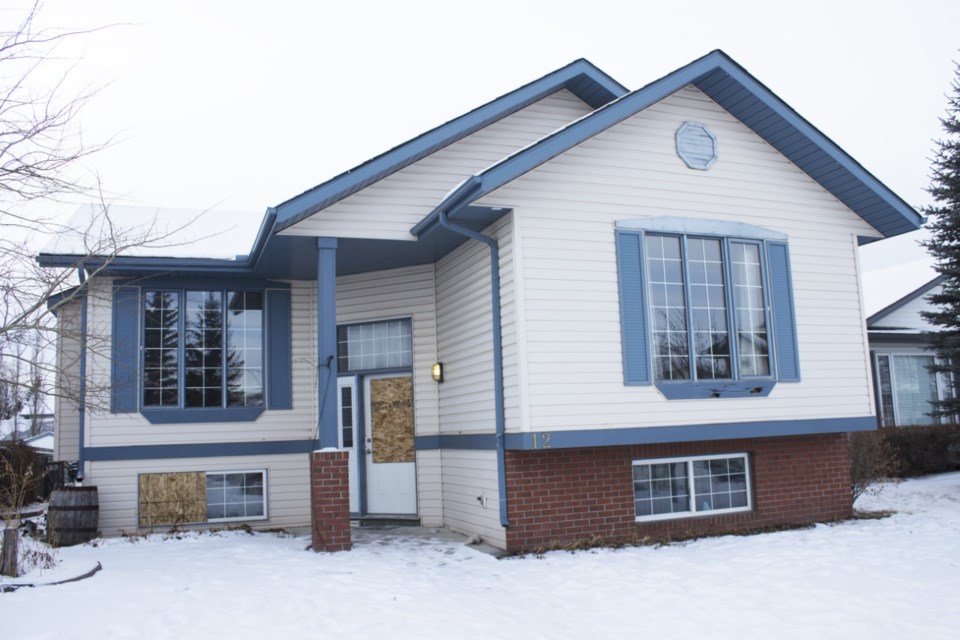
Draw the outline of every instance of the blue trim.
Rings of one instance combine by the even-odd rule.
[[[648,346],[649,331],[647,325],[646,276],[644,272],[643,247],[643,237],[641,233],[618,232],[616,234],[616,244],[617,256],[624,385],[649,385],[652,379],[651,358]]]
[[[865,416],[853,418],[763,421],[715,424],[702,424],[659,427],[562,431],[549,432],[549,446],[556,449],[603,446],[614,446],[754,438],[821,434],[876,430],[876,416]],[[507,450],[538,450],[544,441],[544,431],[537,440],[538,446],[534,447],[532,433],[507,433]]]
[[[468,450],[495,450],[497,446],[497,434],[492,434],[435,435],[415,436],[415,450],[453,449]]]
[[[248,290],[265,290],[269,289],[290,290],[291,286],[288,282],[284,282],[252,277],[212,277],[206,274],[194,276],[186,273],[173,276],[164,273],[153,276],[146,276],[118,281],[117,285],[131,285],[152,290],[164,290],[171,289],[192,291],[221,290],[241,291]]]
[[[592,137],[623,121],[686,86],[693,84],[772,145],[873,227],[887,237],[920,228],[924,220],[914,209],[868,172],[839,147],[801,117],[724,53],[716,50],[678,70],[593,112],[467,179],[463,184],[480,184],[471,193],[470,202],[488,194]],[[456,188],[436,209],[449,209],[451,201],[464,195]]]
[[[335,238],[318,238],[317,291],[317,334],[318,402],[318,439],[321,447],[339,447],[337,400],[336,396],[338,363],[336,311],[336,272],[337,242]]]
[[[214,457],[296,454],[308,453],[316,449],[316,441],[312,440],[293,440],[246,442],[178,444],[95,447],[83,448],[83,452],[88,461],[114,461]]]
[[[154,409],[142,408],[139,412],[152,424],[175,424],[196,423],[251,422],[257,420],[264,411],[264,407],[229,407],[225,408],[158,408]]]
[[[129,413],[136,412],[139,404],[140,384],[139,378],[140,368],[140,322],[141,312],[139,287],[120,286],[113,289],[111,352],[111,413]]]
[[[798,341],[789,253],[787,243],[766,242],[770,301],[772,306],[773,336],[777,379],[783,382],[799,382],[800,378]]]
[[[292,339],[291,294],[289,290],[266,290],[265,295],[265,308],[266,332],[265,341],[267,346],[265,363],[267,372],[265,396],[268,407],[273,410],[292,410]]]
[[[276,207],[277,222],[276,230],[280,231],[423,158],[564,88],[568,89],[594,109],[628,92],[625,88],[586,60],[580,59],[440,126],[433,129],[283,203]]]
[[[657,381],[654,386],[669,400],[739,398],[764,397],[768,396],[777,383],[771,379],[744,378],[739,380],[708,380],[672,382],[668,381]]]

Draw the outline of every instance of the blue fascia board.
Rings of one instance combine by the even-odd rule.
[[[804,119],[724,53],[716,50],[660,79],[616,100],[495,164],[464,182],[462,187],[479,183],[481,187],[471,189],[471,199],[461,204],[467,204],[495,190],[590,138],[619,123],[686,86],[693,84],[724,106],[722,94],[733,89],[745,89],[750,96],[738,99],[737,104],[748,104],[752,99],[749,121],[744,123],[765,139],[794,140],[793,144],[779,149],[800,167],[886,237],[918,229],[925,220],[915,210],[868,172],[837,145]],[[867,190],[845,199],[839,195],[850,188]],[[459,189],[436,208],[449,208],[453,199],[460,194]],[[817,164],[801,160],[810,157],[816,159]],[[818,164],[827,159],[831,161],[823,165]]]
[[[84,456],[87,461],[95,462],[102,461],[145,460],[188,458],[296,454],[309,453],[317,448],[316,439],[302,440],[261,441],[150,445],[84,447]]]
[[[594,109],[627,93],[627,89],[584,58],[563,67],[425,133],[278,205],[274,210],[277,216],[277,230],[283,230],[320,210],[430,154],[561,89],[568,89]]]
[[[547,432],[515,432],[506,434],[506,449],[517,451],[541,450],[547,444],[553,449],[635,445],[809,435],[877,430],[876,416],[857,417],[795,420],[781,420],[729,423],[607,429],[558,430]],[[415,440],[416,450],[450,449],[495,450],[495,434],[471,434],[465,435],[417,436]]]
[[[442,435],[415,436],[415,450],[457,449],[464,450],[496,450],[496,433],[482,434]]]
[[[880,328],[872,325],[887,316],[927,293],[944,282],[947,276],[940,275],[887,306],[867,318],[866,323],[868,330]]]
[[[141,408],[140,413],[152,424],[196,424],[234,422],[253,422],[264,412],[264,407],[229,407],[227,408],[165,408],[155,409]]]
[[[549,438],[550,448],[569,448],[652,444],[806,435],[875,430],[878,424],[874,415],[852,418],[811,419],[803,420],[782,420],[713,424],[682,425],[661,427],[562,431],[552,431]],[[529,433],[507,434],[507,450],[535,450],[534,440]],[[545,439],[541,435],[536,441],[541,444]]]

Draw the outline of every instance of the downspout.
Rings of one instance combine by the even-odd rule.
[[[87,318],[88,298],[85,286],[85,268],[81,265],[78,269],[78,274],[80,285],[79,291],[81,304],[80,333],[80,346],[78,396],[78,463],[76,480],[78,484],[82,484],[84,472],[85,401],[86,355],[87,329]]]
[[[502,342],[500,286],[499,249],[496,240],[480,233],[450,222],[445,207],[440,209],[438,218],[440,226],[460,235],[487,244],[490,249],[491,271],[491,291],[493,330],[494,378],[495,406],[496,450],[497,460],[500,524],[505,527],[509,527],[506,488],[505,451],[505,423],[503,377]]]

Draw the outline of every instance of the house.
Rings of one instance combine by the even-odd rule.
[[[86,295],[60,305],[64,321],[88,327],[60,351],[91,386],[110,387],[109,409],[81,414],[63,402],[58,407],[58,455],[78,457],[85,482],[98,485],[103,533],[171,524],[242,522],[263,528],[313,525],[315,549],[349,547],[348,518],[404,518],[473,534],[511,552],[579,541],[687,535],[838,518],[851,514],[847,432],[876,428],[857,261],[857,244],[914,230],[923,220],[914,210],[724,53],[717,50],[636,91],[629,91],[586,60],[575,61],[267,210],[250,253],[233,259],[139,255],[102,260],[63,246],[38,257],[46,267],[82,266]],[[108,336],[109,348],[95,353],[81,343],[92,334]]]
[[[954,385],[943,375],[929,371],[928,367],[934,363],[935,355],[923,333],[939,329],[922,318],[921,312],[933,310],[928,297],[939,292],[945,276],[936,276],[891,302],[867,317],[867,328],[873,368],[878,420],[882,426],[905,426],[934,424],[947,420],[928,417],[933,402],[952,397]],[[890,280],[881,274],[881,281],[889,285]]]

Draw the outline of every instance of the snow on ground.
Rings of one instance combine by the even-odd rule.
[[[25,579],[48,580],[84,572],[100,561],[104,569],[86,581],[0,594],[3,637],[37,639],[70,637],[178,639],[241,638],[524,638],[767,638],[957,638],[960,631],[960,472],[885,486],[880,495],[860,499],[859,509],[896,509],[892,517],[752,536],[729,536],[660,547],[565,552],[498,560],[464,544],[461,537],[444,532],[397,529],[376,532],[356,530],[353,552],[319,555],[306,550],[307,538],[236,532],[110,540],[57,551],[60,568]]]

